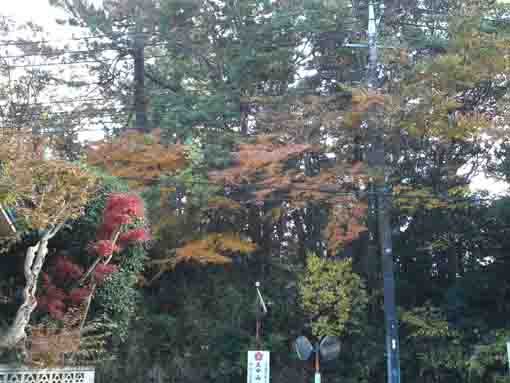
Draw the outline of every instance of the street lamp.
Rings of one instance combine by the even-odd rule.
[[[299,359],[305,361],[309,359],[312,354],[315,354],[315,359],[314,363],[315,369],[315,378],[314,383],[321,383],[320,366],[320,360],[329,361],[334,359],[340,354],[340,342],[337,336],[325,336],[317,340],[314,347],[309,339],[304,336],[299,336],[294,343],[294,347]]]

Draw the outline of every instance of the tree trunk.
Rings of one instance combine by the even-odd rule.
[[[37,283],[48,252],[48,241],[53,236],[51,232],[44,235],[42,239],[34,246],[28,248],[26,255],[24,266],[25,286],[23,292],[23,302],[18,309],[14,320],[5,333],[0,333],[0,349],[12,349],[19,345],[26,337],[26,330],[33,312],[37,306],[36,294],[37,290]]]

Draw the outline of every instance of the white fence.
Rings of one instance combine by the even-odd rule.
[[[72,368],[35,369],[27,367],[16,368],[12,368],[4,366],[0,366],[0,383],[94,383],[94,368],[84,368],[82,367]]]

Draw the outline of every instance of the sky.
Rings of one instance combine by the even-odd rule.
[[[3,0],[0,9],[0,15],[9,17],[17,23],[22,24],[30,21],[43,28],[44,33],[36,36],[28,36],[22,33],[21,35],[26,38],[32,38],[36,40],[51,40],[51,44],[55,46],[63,46],[70,43],[70,39],[83,35],[85,31],[81,28],[60,25],[55,21],[58,19],[67,19],[68,15],[64,11],[49,5],[49,0]],[[81,141],[96,141],[103,138],[102,126],[91,124],[78,134]],[[66,89],[65,94],[60,91],[50,96],[54,99],[61,99],[84,98],[81,94]],[[79,78],[84,80],[88,73],[78,65],[72,65],[73,74],[79,73],[82,69],[83,76]],[[101,4],[103,0],[87,0],[95,4]],[[60,76],[70,77],[71,72],[66,71]],[[32,64],[36,64],[38,60],[33,58],[28,61]],[[21,52],[9,52],[9,54],[18,54]],[[63,66],[64,69],[71,69],[71,66],[67,67]]]
[[[22,21],[31,21],[37,24],[42,25],[49,30],[54,37],[64,37],[64,35],[68,33],[65,28],[58,26],[54,19],[65,17],[65,14],[50,6],[48,0],[3,0],[0,12],[5,16],[9,16],[16,20]]]
[[[3,0],[0,10],[1,14],[15,18],[17,20],[33,21],[34,23],[42,25],[51,32],[52,36],[63,37],[62,35],[69,34],[69,30],[64,27],[58,26],[54,19],[59,18],[65,18],[65,13],[55,8],[50,6],[48,0]],[[90,2],[97,4],[102,3],[102,0],[93,0]]]
[[[50,6],[48,0],[3,0],[0,12],[5,16],[9,16],[19,22],[27,21],[31,21],[44,27],[48,34],[45,38],[52,39],[64,39],[72,37],[77,34],[76,29],[59,25],[54,21],[58,18],[66,18],[65,13]],[[472,190],[487,190],[492,194],[501,194],[506,192],[509,184],[488,178],[483,174],[479,174],[473,178],[471,186]],[[102,0],[91,0],[97,4],[102,3]],[[84,139],[96,139],[99,137],[86,137]],[[510,0],[497,0],[501,2],[510,2]]]

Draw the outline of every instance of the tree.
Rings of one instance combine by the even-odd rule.
[[[95,188],[95,176],[79,166],[56,160],[43,160],[35,158],[24,158],[27,152],[20,150],[18,156],[3,159],[0,177],[0,183],[6,192],[3,197],[3,202],[15,206],[23,225],[31,230],[40,230],[41,234],[36,244],[28,248],[24,263],[24,270],[25,283],[23,291],[23,299],[14,319],[5,333],[0,336],[0,348],[5,349],[15,348],[26,336],[25,330],[38,303],[37,298],[38,286],[40,275],[48,254],[48,243],[70,219],[77,218],[83,211],[84,207]],[[6,143],[7,147],[0,151],[4,154],[12,152],[12,148]]]
[[[309,320],[312,334],[319,338],[328,335],[343,335],[347,331],[352,331],[361,322],[367,303],[367,298],[363,283],[359,276],[352,271],[352,261],[348,259],[342,260],[334,260],[326,259],[310,254],[307,260],[306,268],[299,281],[300,303]]]
[[[133,279],[142,271],[133,260],[124,260],[121,256],[129,254],[129,248],[139,246],[149,240],[149,234],[144,222],[144,209],[142,200],[136,195],[127,193],[111,193],[106,198],[101,222],[94,241],[89,243],[87,251],[92,261],[85,264],[81,263],[79,258],[61,254],[54,258],[42,274],[42,284],[38,297],[38,312],[46,314],[50,317],[49,323],[43,322],[37,325],[30,338],[32,344],[38,344],[49,338],[68,338],[68,342],[74,339],[78,346],[71,350],[55,344],[52,349],[31,350],[32,362],[38,360],[46,365],[50,364],[61,363],[61,353],[72,351],[76,357],[90,361],[90,355],[97,357],[105,353],[107,337],[98,330],[107,325],[94,322],[97,318],[91,317],[91,309],[94,297],[99,293],[99,301],[103,302],[105,313],[119,328],[126,325],[123,321],[129,322],[129,316],[118,319],[114,304],[106,305],[106,299],[119,299],[119,294],[128,292]],[[125,291],[112,292],[110,284],[117,284],[125,277],[126,271],[129,282],[121,281],[120,289]],[[123,306],[124,314],[128,314],[132,308]],[[125,270],[125,264],[130,264],[131,270]],[[89,344],[92,337],[96,344]],[[91,337],[91,329],[96,334]],[[125,304],[129,302],[118,302]],[[83,357],[89,355],[88,359]]]
[[[87,148],[87,155],[86,160],[89,165],[99,168],[112,175],[126,179],[133,186],[143,187],[156,181],[162,175],[172,173],[185,166],[186,161],[184,145],[168,145],[164,143],[159,130],[154,130],[149,134],[141,133],[133,130],[124,132],[119,136],[89,144]]]
[[[130,111],[132,102],[132,32],[143,23],[146,47],[146,88],[148,115],[153,127],[162,129],[158,138],[138,134],[102,143],[90,150],[94,163],[142,188],[154,234],[139,324],[133,326],[119,364],[114,367],[119,380],[145,379],[138,375],[150,365],[153,356],[179,380],[220,382],[242,380],[242,352],[250,345],[253,320],[246,307],[251,303],[254,278],[262,280],[272,305],[265,340],[272,350],[288,350],[288,343],[308,325],[302,319],[295,283],[298,270],[305,268],[307,251],[315,251],[327,271],[341,263],[346,281],[358,272],[367,296],[366,309],[369,314],[341,334],[348,350],[333,367],[345,382],[380,381],[384,372],[380,265],[367,246],[365,195],[367,179],[382,174],[363,165],[370,144],[369,109],[375,102],[382,110],[389,190],[396,198],[391,210],[399,300],[404,315],[403,336],[406,380],[427,383],[447,380],[463,382],[462,364],[475,346],[493,343],[492,330],[508,326],[508,284],[505,277],[507,246],[507,200],[492,204],[482,195],[473,195],[468,188],[472,176],[490,160],[493,141],[506,135],[500,127],[507,121],[507,69],[508,6],[451,0],[385,2],[379,36],[380,56],[378,93],[370,93],[360,85],[365,79],[366,50],[346,48],[345,43],[366,43],[366,3],[243,0],[221,2],[191,1],[151,2],[113,1],[98,9],[86,1],[58,2],[70,12],[73,22],[89,28],[90,34],[111,36],[97,44],[87,40],[83,56],[98,57],[101,62],[114,51],[127,65],[99,65],[90,72],[102,79],[114,79],[101,85],[104,92]],[[284,352],[279,352],[272,371],[283,381],[304,381],[307,375]],[[339,310],[325,310],[323,328],[341,328],[351,299],[359,298],[353,290]],[[502,145],[495,171],[506,177],[508,145]],[[487,363],[485,350],[477,354],[489,368],[501,369],[499,362]],[[110,304],[115,295],[112,287],[101,299]],[[129,127],[129,113],[115,115]],[[352,258],[352,265],[335,257]],[[449,345],[444,336],[457,343]]]

